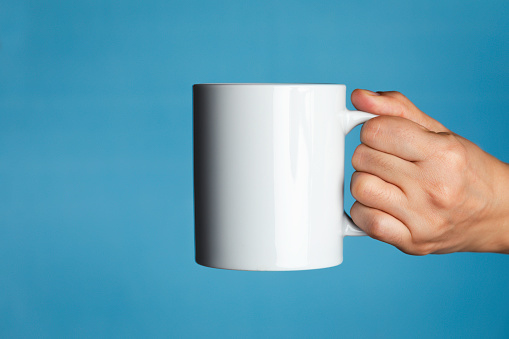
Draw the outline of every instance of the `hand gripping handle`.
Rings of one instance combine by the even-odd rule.
[[[347,111],[346,114],[341,114],[344,118],[343,124],[344,132],[343,130],[345,136],[355,127],[364,122],[368,120],[377,116],[373,114],[365,112],[359,111]],[[343,233],[342,231],[343,236],[364,236],[367,234],[357,226],[355,224],[348,214],[344,210],[342,221]]]

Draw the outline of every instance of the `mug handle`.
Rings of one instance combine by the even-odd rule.
[[[347,110],[346,114],[342,114],[343,120],[344,135],[346,136],[353,128],[367,121],[368,120],[377,116],[373,114],[361,111],[353,111]],[[343,236],[363,236],[368,235],[363,231],[357,226],[355,224],[349,215],[344,210],[342,221],[343,233],[342,231]]]

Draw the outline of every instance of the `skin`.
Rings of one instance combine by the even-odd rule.
[[[416,255],[437,254],[457,252],[493,252],[509,254],[509,165],[486,153],[473,143],[450,131],[440,123],[419,110],[412,102],[399,92],[373,92],[365,90],[354,90],[351,98],[353,105],[359,110],[381,115],[364,123],[361,132],[361,143],[354,152],[352,163],[355,170],[351,182],[351,192],[356,201],[351,209],[351,216],[355,223],[371,237],[395,246],[405,253]]]

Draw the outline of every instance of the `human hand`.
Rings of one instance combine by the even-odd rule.
[[[355,170],[351,182],[351,192],[356,201],[351,209],[351,216],[355,223],[371,237],[393,245],[408,254],[419,255],[459,252],[490,252],[509,253],[509,166],[483,151],[473,143],[453,133],[438,122],[425,114],[403,95],[397,92],[383,92],[375,93],[364,90],[354,90],[351,98],[353,105],[360,110],[380,115],[364,123],[361,132],[361,142],[351,159]]]

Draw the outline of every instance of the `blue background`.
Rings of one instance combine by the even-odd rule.
[[[194,264],[192,154],[192,84],[203,82],[327,82],[347,84],[349,94],[355,88],[402,91],[427,113],[507,163],[509,88],[509,9],[506,1],[368,1],[13,1],[0,1],[0,337],[245,337],[398,337],[509,338],[509,255],[464,253],[421,257],[407,256],[389,245],[367,238],[345,239],[345,262],[337,268],[299,272],[241,272],[210,269]],[[358,128],[347,139],[350,157],[358,141]],[[347,178],[353,171],[347,160]],[[348,193],[347,205],[354,203]]]

